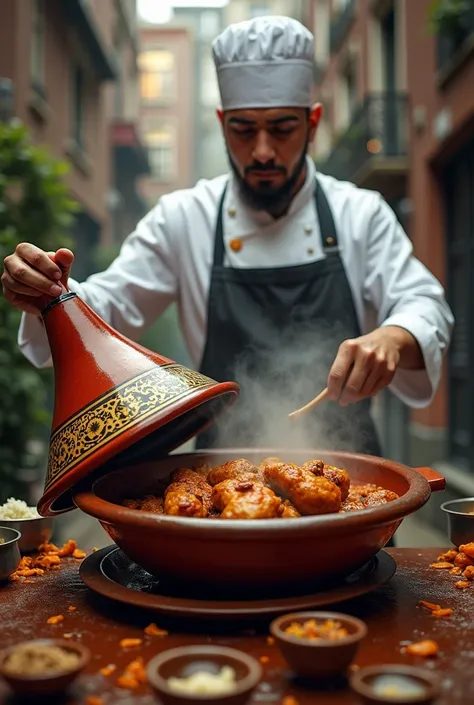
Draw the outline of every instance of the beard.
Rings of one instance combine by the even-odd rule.
[[[264,164],[255,163],[245,169],[243,178],[226,145],[229,162],[237,182],[242,200],[253,209],[271,212],[272,210],[285,211],[291,202],[298,182],[306,166],[306,158],[309,140],[307,139],[299,159],[292,172],[281,186],[275,187],[269,182],[264,180],[260,181],[258,187],[252,187],[245,179],[245,175],[256,169],[260,172],[269,171],[278,171],[283,174],[287,175],[287,169],[271,162]]]

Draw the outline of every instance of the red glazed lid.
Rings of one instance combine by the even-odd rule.
[[[50,516],[74,509],[71,491],[84,478],[94,477],[130,463],[163,456],[212,424],[216,416],[238,396],[239,387],[233,382],[220,383],[136,344],[110,327],[84,302],[73,292],[67,292],[49,303],[42,313],[54,363],[55,399],[47,474],[43,495],[38,504],[39,514]]]

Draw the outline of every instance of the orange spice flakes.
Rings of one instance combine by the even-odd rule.
[[[424,600],[420,600],[417,605],[425,608],[430,611],[433,611],[441,609],[441,606],[433,603],[428,602]]]
[[[462,574],[462,568],[458,566],[456,566],[450,570],[449,573],[453,575],[458,576]]]
[[[116,669],[116,665],[114,664],[108,664],[108,665],[100,669],[99,672],[102,676],[107,677],[111,676],[115,671]]]
[[[120,646],[123,648],[130,648],[134,647],[139,646],[144,642],[141,638],[125,638],[120,641]]]
[[[474,580],[474,566],[467,566],[463,572],[463,574],[467,581],[468,580]]]
[[[123,689],[135,690],[139,688],[141,684],[146,683],[146,671],[142,657],[140,657],[129,663],[121,676],[117,680],[116,685]]]
[[[105,705],[105,701],[100,697],[95,695],[91,695],[86,698],[85,704],[86,702],[86,705]]]
[[[453,563],[445,561],[439,561],[441,562],[436,562],[431,564],[430,567],[436,569],[450,569],[454,568]]]
[[[469,557],[473,559],[474,559],[474,542],[471,542],[467,544],[460,545],[459,550],[461,552],[462,552]]]
[[[433,640],[427,639],[419,642],[415,642],[407,646],[405,650],[407,653],[424,658],[434,657],[438,655],[439,651],[438,644]]]
[[[299,705],[299,701],[293,696],[292,695],[288,695],[283,698],[282,705]]]
[[[9,578],[13,581],[25,582],[25,578],[36,577],[42,577],[46,571],[59,570],[62,558],[72,556],[76,553],[76,558],[84,558],[86,554],[78,549],[75,541],[69,540],[64,544],[62,548],[58,548],[55,544],[49,543],[42,544],[38,547],[39,555],[35,556],[23,556],[17,569]]]
[[[464,568],[470,565],[474,565],[474,559],[470,558],[468,555],[461,551],[460,551],[456,557],[454,561],[455,564]]]
[[[273,636],[267,636],[266,643],[271,646],[275,644],[275,640]]]
[[[455,583],[455,587],[458,589],[466,589],[470,587],[470,581],[468,580],[460,580]]]
[[[161,629],[154,623],[150,623],[146,628],[145,626],[144,632],[146,635],[151,636],[163,637],[168,636],[168,631],[163,629]]]
[[[86,553],[82,550],[78,549],[75,549],[72,554],[75,559],[79,559],[81,560],[85,558],[86,557]]]
[[[61,615],[58,615],[52,616],[47,619],[47,624],[54,625],[58,624],[64,621],[64,616],[60,614]]]
[[[262,664],[267,664],[269,661],[270,660],[268,656],[263,655],[259,657],[259,662]]]
[[[452,615],[453,611],[451,608],[442,608],[433,611],[432,614],[433,617],[441,618],[444,617],[448,617]]]
[[[446,561],[452,563],[456,557],[458,553],[459,552],[455,549],[449,549],[449,550],[439,556],[438,555],[437,561]]]
[[[73,605],[69,605],[68,607],[68,611],[71,612],[73,612],[77,610],[77,607]]]

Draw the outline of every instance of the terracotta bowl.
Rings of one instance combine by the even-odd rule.
[[[363,702],[381,705],[404,705],[408,704],[417,705],[432,703],[439,695],[441,688],[440,681],[436,674],[424,669],[407,665],[376,665],[360,669],[350,677],[351,688],[359,695]],[[378,693],[375,687],[380,677],[400,678],[413,684],[419,693],[409,698],[405,695],[387,694]]]
[[[51,696],[64,692],[72,683],[82,671],[90,660],[90,653],[87,648],[77,643],[72,643],[66,640],[56,639],[39,639],[29,641],[28,644],[49,645],[58,646],[66,651],[72,652],[78,655],[79,659],[74,669],[43,676],[26,676],[13,675],[5,669],[5,662],[9,656],[20,644],[15,644],[0,652],[0,675],[15,693],[26,696]]]
[[[276,449],[255,450],[231,449],[169,456],[154,463],[122,468],[75,492],[74,501],[81,510],[98,519],[113,541],[135,562],[149,572],[158,576],[207,585],[214,591],[229,588],[235,590],[265,590],[270,593],[300,587],[306,591],[349,574],[363,565],[385,546],[405,516],[414,512],[426,503],[433,489],[444,489],[444,478],[427,469],[417,470],[380,458],[342,452],[331,453],[309,450],[287,452]],[[400,497],[387,505],[352,513],[284,519],[250,520],[231,520],[187,518],[152,514],[119,506],[123,499],[153,494],[172,470],[182,467],[195,467],[208,463],[214,466],[229,460],[244,457],[256,462],[277,454],[284,460],[301,464],[311,458],[320,457],[325,461],[348,470],[354,481],[375,483],[398,493]]]
[[[244,653],[234,649],[220,646],[194,646],[173,649],[161,653],[149,662],[147,668],[147,677],[149,683],[158,695],[163,705],[185,705],[191,703],[198,703],[202,705],[243,705],[249,700],[252,693],[262,677],[262,670],[258,661]],[[205,670],[217,674],[223,666],[230,666],[236,673],[236,688],[227,695],[192,695],[177,693],[169,687],[168,682],[169,677],[186,677],[197,671]]]
[[[270,630],[284,658],[295,674],[304,678],[325,678],[342,674],[346,671],[353,660],[361,642],[367,634],[367,628],[364,622],[356,618],[346,615],[332,612],[312,611],[284,615],[274,620],[270,626]],[[348,632],[348,636],[337,640],[315,640],[305,639],[286,634],[285,630],[292,622],[302,623],[313,618],[319,622],[327,620],[337,620]]]

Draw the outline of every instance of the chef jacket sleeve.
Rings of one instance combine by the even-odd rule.
[[[438,387],[442,371],[443,357],[449,345],[454,321],[452,313],[445,299],[444,290],[438,281],[419,260],[414,257],[411,243],[392,210],[378,193],[375,206],[368,227],[368,246],[364,287],[364,298],[377,310],[378,326],[398,326],[410,332],[419,344],[424,358],[425,370],[398,369],[390,388],[404,403],[415,408],[427,406],[431,401]]]
[[[70,278],[69,285],[98,315],[117,330],[131,339],[138,340],[146,328],[152,324],[177,297],[179,257],[177,244],[169,233],[163,208],[159,203],[144,217],[135,230],[124,242],[118,256],[106,271],[91,276],[81,284]],[[18,342],[23,353],[37,368],[52,366],[49,344],[41,318],[31,314],[23,314],[19,330]]]

